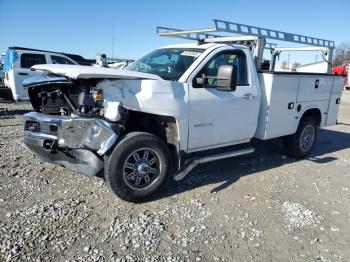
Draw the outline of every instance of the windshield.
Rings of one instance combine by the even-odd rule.
[[[175,48],[173,49],[160,49],[156,50],[137,60],[127,67],[125,69],[132,71],[136,71],[140,72],[153,74],[157,75],[166,80],[178,80],[183,74],[203,51],[198,49],[183,49]]]

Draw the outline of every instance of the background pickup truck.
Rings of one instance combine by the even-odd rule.
[[[262,53],[267,45],[260,32],[269,29],[248,30],[251,35],[240,37],[213,37],[202,30],[183,31],[166,28],[164,33],[158,28],[159,35],[185,37],[199,39],[198,43],[169,46],[158,49],[136,61],[123,70],[87,67],[75,65],[37,65],[32,68],[43,74],[23,81],[35,111],[24,115],[24,141],[28,148],[44,160],[90,176],[102,176],[110,190],[123,199],[136,202],[146,200],[163,186],[172,173],[177,181],[182,179],[199,163],[247,154],[254,151],[249,142],[254,138],[265,140],[283,136],[286,151],[289,155],[299,158],[305,157],[314,147],[319,127],[336,124],[342,88],[343,78],[329,74],[279,73],[274,71],[275,58],[282,49],[273,49],[271,65],[262,64]],[[311,38],[313,45],[326,50],[330,62],[335,42]],[[287,40],[302,43],[302,36],[283,33]],[[233,27],[225,26],[220,29],[218,21],[215,21],[217,31]],[[281,32],[274,31],[278,38]]]
[[[0,88],[0,98],[18,101],[29,100],[27,90],[24,89],[22,83],[26,78],[35,76],[39,73],[30,69],[33,65],[40,64],[50,64],[89,65],[89,63],[82,57],[78,55],[49,51],[20,47],[9,47],[4,58],[4,87]]]

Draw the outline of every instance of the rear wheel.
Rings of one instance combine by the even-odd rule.
[[[292,135],[288,136],[284,138],[284,147],[286,151],[290,156],[298,158],[303,158],[307,156],[313,149],[315,145],[317,139],[318,133],[318,126],[315,120],[311,117],[306,116],[302,118],[300,122],[296,133]]]
[[[122,199],[133,202],[140,202],[148,199],[161,188],[167,179],[170,168],[170,154],[166,144],[157,137],[151,134],[139,132],[134,132],[126,135],[118,144],[113,151],[108,161],[105,173],[105,180],[107,185],[111,191]]]

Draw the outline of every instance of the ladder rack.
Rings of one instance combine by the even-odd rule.
[[[335,47],[334,41],[327,40],[308,36],[280,31],[269,29],[253,26],[232,22],[222,20],[214,19],[214,28],[210,28],[193,30],[182,30],[164,27],[157,27],[157,35],[162,36],[175,37],[184,39],[200,41],[203,42],[207,42],[206,39],[211,38],[221,38],[225,36],[213,34],[218,32],[225,33],[232,33],[242,35],[255,36],[261,38],[270,39],[314,46],[325,47],[332,49]],[[215,42],[214,40],[209,42]]]
[[[324,55],[327,55],[328,69],[329,74],[331,71],[333,53],[335,46],[334,41],[328,40],[302,35],[269,29],[221,20],[214,19],[214,28],[209,28],[190,30],[182,30],[164,27],[157,27],[157,35],[161,36],[165,36],[198,41],[199,44],[208,43],[220,43],[246,45],[250,49],[254,57],[257,68],[259,71],[263,62],[264,50],[268,48],[271,52],[271,71],[273,71],[277,53],[273,51],[277,48],[277,44],[273,43],[267,43],[265,39],[269,39],[306,45],[307,48],[315,47],[324,48]],[[238,34],[240,36],[227,36],[228,33]],[[226,35],[219,35],[216,33],[225,33]]]
[[[247,35],[251,35],[260,37],[264,38],[290,42],[315,46],[320,46],[334,49],[335,45],[334,41],[311,37],[308,36],[291,33],[263,28],[242,24],[220,20],[214,19],[215,28],[217,32],[221,31],[222,32],[226,32]]]

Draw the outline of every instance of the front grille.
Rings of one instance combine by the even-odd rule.
[[[50,123],[46,122],[41,122],[33,120],[27,120],[25,123],[24,127],[24,131],[27,131],[36,133],[40,133],[50,135],[57,135],[58,131],[58,126],[55,124]]]
[[[24,129],[25,131],[34,132],[41,132],[41,127],[40,122],[36,121],[32,121],[28,120],[25,123]]]

